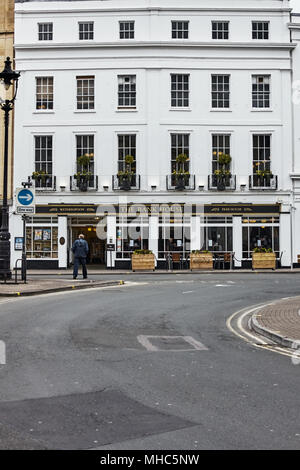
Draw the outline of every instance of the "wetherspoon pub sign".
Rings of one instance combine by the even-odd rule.
[[[169,203],[155,204],[139,204],[131,203],[126,205],[122,204],[118,205],[72,204],[56,204],[40,205],[36,207],[36,212],[40,214],[71,215],[77,215],[98,214],[102,212],[111,215],[124,215],[137,214],[158,215],[171,212],[176,213],[181,213],[193,215],[209,214],[226,215],[269,214],[280,214],[280,204],[272,205],[238,204],[213,204],[209,205],[193,204],[173,204]]]

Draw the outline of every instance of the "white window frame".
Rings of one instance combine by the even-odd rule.
[[[54,76],[35,76],[35,110],[39,112],[48,111],[54,111]],[[45,105],[41,104],[40,106],[47,106],[43,108],[38,108],[38,97],[41,96],[40,100],[42,103],[42,96],[46,96],[45,101]],[[52,92],[48,91],[52,86]],[[53,107],[48,107],[51,103]],[[38,91],[38,87],[40,87],[40,91]],[[44,89],[46,90],[44,93]]]
[[[52,41],[53,39],[53,22],[39,22],[38,25],[38,41]],[[52,30],[48,31],[49,30],[45,31],[46,30],[41,31],[40,28],[43,28],[44,30],[44,27],[48,27]],[[47,36],[45,35],[49,35],[49,37],[40,37],[40,35]]]
[[[252,40],[257,41],[265,41],[270,39],[270,21],[263,21],[253,20],[251,24],[252,25],[252,29],[251,33],[252,37]],[[260,24],[265,25],[266,23],[268,26],[267,30],[264,29],[264,27],[263,25],[263,29],[260,31],[257,26],[257,28],[258,29],[254,29],[254,25],[256,25],[258,26]],[[264,35],[267,31],[267,38],[263,37],[261,38],[257,37],[253,37],[255,33],[258,36],[260,32]]]
[[[271,108],[271,74],[252,74],[251,79],[251,106],[253,110],[270,110]],[[262,96],[262,100],[265,105],[266,100],[270,104],[267,106],[254,106],[254,95]],[[254,85],[256,84],[258,87],[259,83],[257,81],[259,78],[267,79],[266,83],[263,83],[263,89],[261,92],[260,90],[254,91]],[[269,86],[269,90],[267,92],[265,89],[265,85],[267,84]],[[260,99],[257,99],[257,103],[259,104]],[[255,84],[254,80],[257,80]]]
[[[212,40],[229,40],[230,28],[230,22],[228,21],[216,20],[212,20],[211,27],[212,25]],[[215,30],[213,29],[215,24],[218,26],[220,26],[221,24],[222,28],[220,30],[217,26],[217,29]],[[222,36],[222,37],[218,38],[220,37],[213,38],[215,32],[217,35],[218,36],[221,32]],[[226,31],[224,28],[225,23],[227,26],[228,24],[228,28]],[[226,39],[224,36],[226,33],[228,36]]]
[[[91,111],[95,110],[95,76],[91,75],[87,76],[76,76],[76,111]],[[80,87],[80,81],[81,83],[81,89],[82,93],[79,95]],[[84,86],[84,81],[88,81],[87,86]],[[87,89],[88,94],[84,94],[84,89]],[[87,107],[83,106],[87,103]],[[80,103],[80,98],[82,101]]]
[[[211,108],[213,111],[216,110],[223,110],[227,111],[230,110],[231,106],[231,75],[229,74],[217,74],[213,73],[212,75],[211,73]],[[215,91],[213,88],[214,84],[213,79],[214,77],[218,77],[216,83],[217,87]],[[228,78],[228,91],[226,90],[225,89],[225,78]],[[223,96],[222,100],[219,100],[219,96],[218,95],[222,92]],[[219,80],[222,76],[224,81],[220,84]],[[228,93],[228,99],[229,100],[225,99],[225,94]],[[228,102],[228,106],[224,106],[224,105],[227,100]],[[216,94],[216,99],[214,99],[214,94]],[[214,106],[214,102],[216,102],[217,106]],[[223,103],[221,107],[220,104]]]
[[[187,20],[172,20],[171,23],[171,38],[174,39],[185,40],[189,39],[189,21]],[[186,33],[187,33],[187,37],[184,37]],[[183,27],[179,28],[180,24]],[[187,25],[187,28],[184,27]],[[181,37],[178,36],[182,35],[181,36]]]
[[[84,21],[80,21],[79,23],[78,21],[78,37],[80,41],[93,40],[94,38],[94,23],[93,21],[89,21],[85,22]],[[81,32],[81,28],[82,26],[83,30]],[[82,35],[84,37],[79,37]]]
[[[171,87],[171,109],[189,109],[190,105],[190,74],[184,73],[180,74],[176,73],[171,73],[170,77]],[[185,87],[186,82],[184,81],[187,76],[187,90]],[[173,82],[173,77],[176,77],[175,81]],[[187,99],[187,104],[184,103]],[[181,82],[179,79],[181,76]],[[175,104],[172,103],[175,101]],[[173,85],[175,86],[173,89]]]
[[[122,40],[131,40],[135,39],[135,21],[133,20],[120,20],[119,23],[119,39]],[[124,27],[124,29],[121,29],[121,25],[125,26]],[[130,27],[126,28],[127,24]],[[133,25],[133,28],[131,28],[131,25]],[[124,35],[124,37],[121,36]]]
[[[136,91],[136,75],[130,74],[127,75],[123,74],[118,76],[118,94],[117,99],[118,105],[118,109],[136,109],[137,92]],[[128,98],[128,104],[126,104],[126,99]],[[121,91],[120,86],[124,87]]]

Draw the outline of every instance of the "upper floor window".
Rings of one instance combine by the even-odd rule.
[[[94,23],[92,22],[79,22],[79,40],[93,40],[94,38]]]
[[[189,35],[189,22],[187,21],[172,21],[172,39],[188,39]]]
[[[87,173],[93,175],[94,175],[94,135],[76,135],[76,162],[77,172]]]
[[[54,188],[53,167],[53,140],[52,136],[46,135],[40,136],[34,136],[35,142],[34,171],[32,178],[34,179],[36,188]]]
[[[77,109],[79,110],[90,109],[94,109],[95,105],[94,82],[94,76],[88,76],[84,77],[82,76],[80,77],[76,77],[77,85]]]
[[[171,172],[172,174],[180,172],[184,172],[188,173],[190,169],[189,164],[189,140],[190,134],[171,134]]]
[[[212,75],[212,108],[230,108],[230,75]]]
[[[252,24],[252,39],[267,40],[269,39],[269,22],[261,22],[253,21]]]
[[[189,74],[171,74],[171,107],[189,107]]]
[[[118,107],[125,107],[136,108],[136,75],[123,75],[118,77]]]
[[[36,77],[36,109],[39,110],[52,110],[53,108],[53,77]]]
[[[228,40],[229,38],[229,22],[219,21],[213,21],[212,24],[212,39],[224,40]]]
[[[53,23],[39,23],[38,26],[38,39],[41,40],[53,40]]]
[[[253,108],[270,108],[270,75],[252,75],[252,104]]]
[[[271,135],[260,134],[256,135],[253,135],[253,173],[258,175],[264,172],[270,172],[271,168],[270,169],[271,163]]]
[[[121,21],[119,22],[120,32],[119,30],[120,35],[120,39],[134,39],[134,21]]]

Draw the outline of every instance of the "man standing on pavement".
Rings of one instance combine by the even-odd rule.
[[[86,279],[87,277],[86,260],[89,249],[88,244],[84,239],[84,235],[80,234],[77,240],[76,239],[73,245],[72,250],[72,251],[74,255],[74,260],[73,279],[76,279],[78,274],[78,269],[80,263],[82,266],[82,270],[83,278]]]

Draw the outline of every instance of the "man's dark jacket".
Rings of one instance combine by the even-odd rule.
[[[75,257],[82,258],[86,258],[89,250],[88,245],[88,244],[85,240],[81,239],[79,239],[75,241],[72,248],[72,252],[73,252]]]

